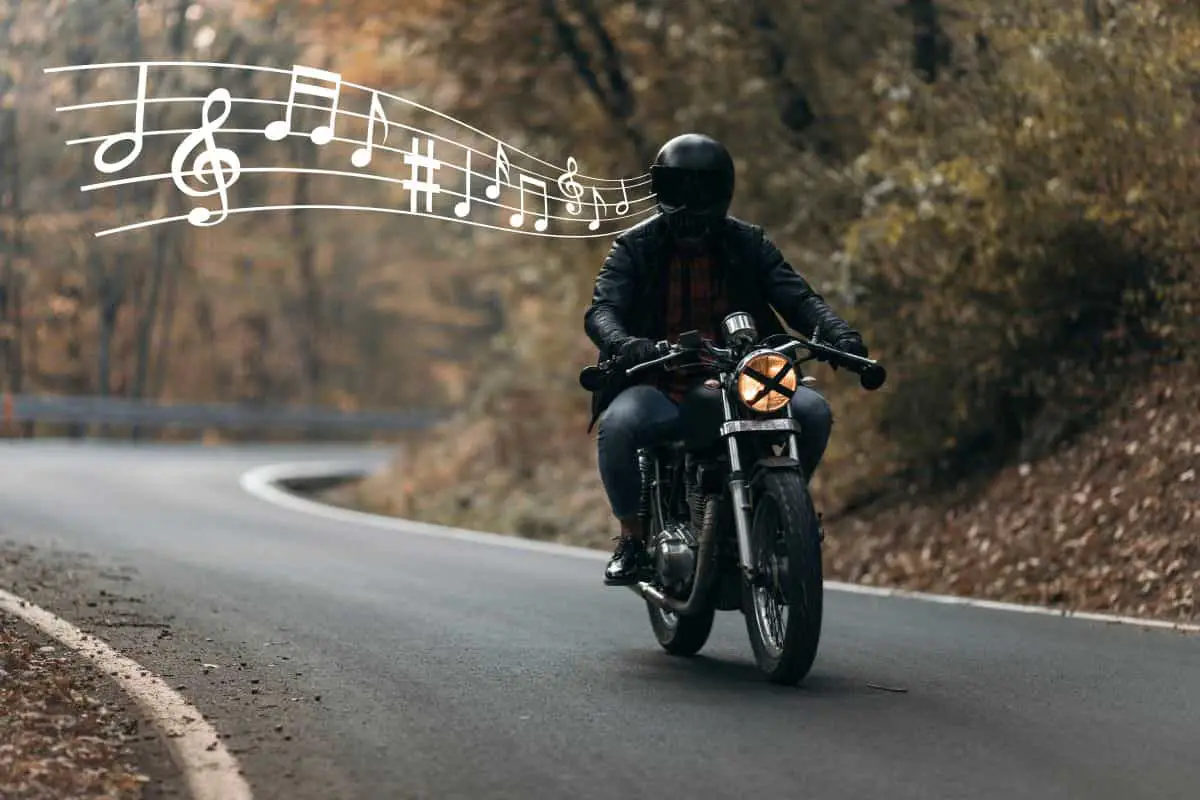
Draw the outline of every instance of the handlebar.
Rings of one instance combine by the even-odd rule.
[[[877,361],[842,351],[814,339],[804,340],[794,339],[786,344],[776,347],[756,346],[754,350],[771,350],[785,355],[798,348],[805,348],[810,355],[797,361],[815,360],[827,362],[835,368],[844,368],[859,375],[861,386],[868,391],[875,391],[885,384],[887,376],[885,368]],[[672,344],[664,340],[655,345],[664,354],[655,358],[626,368],[623,374],[630,376],[640,371],[672,361],[684,355],[707,354],[715,357],[719,360],[734,360],[738,354],[732,349],[718,347],[710,341],[702,339],[693,333],[681,335],[679,343]],[[594,366],[585,367],[578,378],[582,387],[589,391],[599,391],[620,366],[620,358],[615,356]]]
[[[859,375],[861,386],[868,391],[875,391],[885,384],[887,376],[886,370],[878,361],[848,353],[815,340],[802,341],[795,340],[774,350],[783,353],[801,346],[808,349],[813,359],[829,363],[836,368],[842,367]]]

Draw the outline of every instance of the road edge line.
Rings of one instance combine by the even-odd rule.
[[[34,627],[88,660],[133,699],[162,735],[193,800],[252,800],[253,796],[236,760],[226,748],[215,729],[197,709],[156,675],[93,635],[86,633],[70,622],[10,592],[0,589],[0,609]]]
[[[371,473],[358,462],[313,461],[273,463],[249,469],[238,478],[243,491],[261,500],[290,510],[340,521],[428,536],[462,540],[491,545],[606,561],[612,554],[602,550],[450,527],[335,506],[300,496],[279,486],[282,481],[334,477],[362,477]],[[1015,603],[826,580],[823,585],[826,589],[845,593],[888,598],[892,597],[940,604],[1037,615],[1083,621],[1125,625],[1193,634],[1200,633],[1200,624],[1053,608],[1040,605]]]

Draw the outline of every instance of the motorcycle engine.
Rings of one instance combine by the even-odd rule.
[[[670,522],[665,529],[658,533],[652,541],[651,552],[654,558],[655,568],[664,589],[673,594],[682,595],[689,590],[695,574],[698,543],[689,526],[678,522]]]

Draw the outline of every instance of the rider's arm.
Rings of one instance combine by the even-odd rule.
[[[631,337],[624,323],[632,307],[635,296],[635,270],[629,246],[621,237],[617,237],[595,281],[592,302],[584,317],[585,332],[602,352],[613,352],[623,340]]]
[[[819,328],[821,337],[826,340],[835,342],[847,337],[860,337],[859,333],[835,312],[801,275],[797,273],[770,239],[761,230],[758,234],[759,274],[764,295],[770,305],[777,310],[789,327],[806,336],[810,336],[815,328]]]

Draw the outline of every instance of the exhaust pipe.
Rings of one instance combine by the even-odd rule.
[[[718,508],[720,501],[719,495],[710,498],[706,506],[698,547],[697,560],[697,568],[692,589],[686,602],[670,597],[648,582],[642,581],[628,587],[646,600],[662,609],[686,616],[698,611],[708,594],[708,590],[716,571],[715,546]]]

